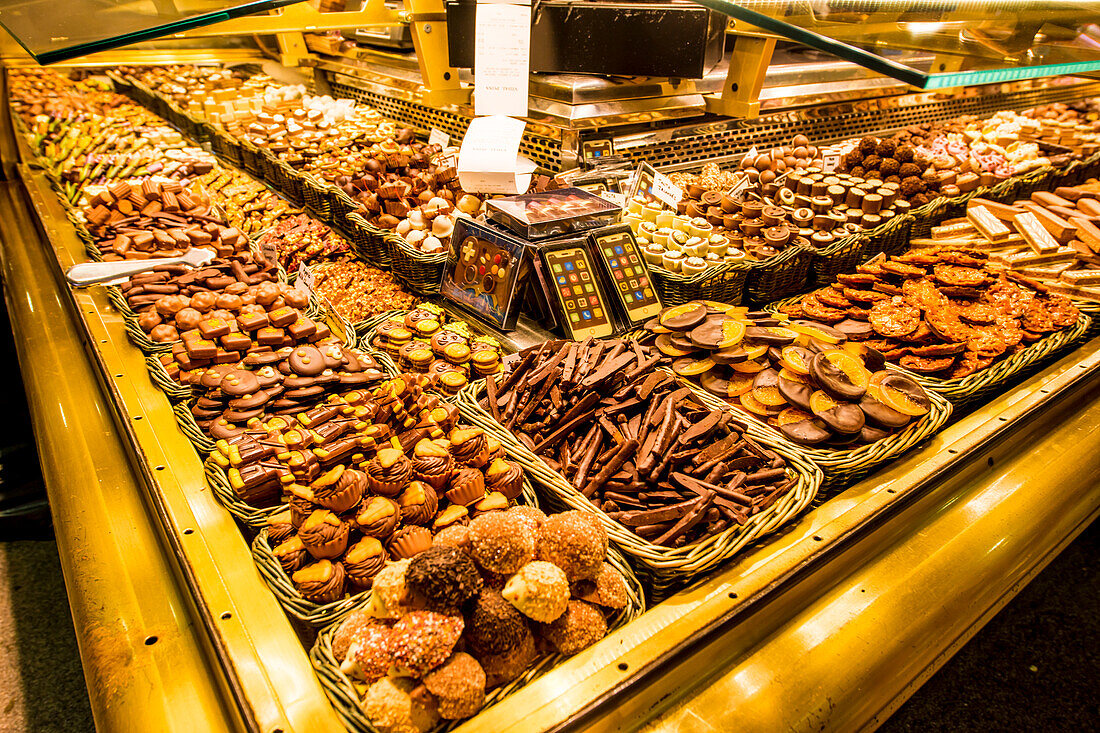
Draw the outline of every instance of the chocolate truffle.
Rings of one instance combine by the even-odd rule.
[[[464,551],[452,547],[440,546],[426,549],[411,560],[405,575],[406,586],[427,609],[444,613],[457,613],[463,604],[480,593],[482,586],[482,579],[474,563]]]
[[[372,618],[370,623],[357,625],[352,632],[341,669],[346,674],[370,684],[385,676],[393,665],[392,646],[393,630],[388,624]],[[333,647],[335,654],[335,636]]]
[[[485,465],[489,454],[486,436],[480,428],[457,428],[452,430],[448,436],[451,443],[451,454],[458,463],[479,468]]]
[[[384,677],[371,685],[367,690],[363,699],[363,711],[378,733],[427,733],[438,724],[439,718],[436,700],[424,687],[409,679]]]
[[[337,558],[343,554],[347,548],[350,526],[330,511],[323,509],[317,509],[302,524],[299,530],[299,537],[308,552],[317,559],[332,559]]]
[[[488,491],[496,491],[502,493],[510,500],[515,500],[521,495],[523,486],[524,474],[523,470],[518,463],[506,459],[496,458],[485,471],[485,486]]]
[[[576,598],[607,608],[616,610],[624,608],[629,601],[629,590],[625,580],[619,572],[608,563],[604,563],[600,572],[595,579],[590,579],[578,581],[572,585],[572,595]]]
[[[550,624],[541,626],[539,630],[542,636],[553,644],[559,653],[566,655],[573,655],[606,636],[607,632],[606,620],[598,608],[583,601],[570,600],[565,611]]]
[[[456,720],[473,716],[483,707],[485,699],[486,675],[480,664],[469,654],[459,652],[454,654],[440,666],[423,677],[423,681],[426,688],[437,698],[439,714],[444,719]]]
[[[417,525],[429,525],[435,517],[438,507],[438,499],[435,489],[426,482],[418,480],[409,483],[407,488],[397,499],[398,503],[401,508],[401,517],[404,522]]]
[[[502,654],[480,656],[479,661],[486,674],[486,684],[488,690],[512,682],[525,672],[536,659],[537,653],[533,634],[527,633],[516,648]]]
[[[405,559],[412,558],[431,547],[432,541],[431,533],[426,528],[414,525],[402,527],[394,534],[388,545],[388,550],[392,556],[398,559]]]
[[[401,451],[393,448],[386,448],[378,451],[375,457],[369,461],[366,467],[369,488],[373,492],[384,496],[391,497],[398,495],[403,491],[412,475],[411,462]]]
[[[485,494],[485,476],[479,468],[461,468],[452,475],[446,497],[451,503],[467,506],[476,502],[483,498]]]
[[[294,535],[296,528],[292,522],[290,510],[287,509],[269,518],[266,524],[269,544],[273,547],[289,539]]]
[[[492,512],[473,519],[469,525],[469,536],[471,544],[471,553],[475,561],[483,568],[492,572],[504,574],[514,573],[527,563],[534,559],[536,547],[535,535],[530,531],[528,522],[521,517],[507,512]]]
[[[523,641],[524,637],[530,635],[530,629],[525,617],[495,589],[484,588],[467,613],[466,642],[480,654],[502,654],[518,647]]]
[[[315,502],[339,515],[346,512],[356,506],[362,498],[366,487],[366,477],[362,472],[352,469],[348,469],[342,465],[338,465],[323,474],[310,484]]]
[[[377,623],[377,621],[364,610],[355,610],[348,614],[333,636],[331,645],[334,657],[339,662],[343,662],[347,655],[348,650],[356,634],[369,625]]]
[[[387,555],[381,544],[375,537],[364,537],[348,549],[343,559],[347,576],[358,589],[365,590],[370,589],[374,578],[383,568],[387,560]]]
[[[277,545],[272,549],[272,553],[279,562],[285,573],[291,574],[313,560],[298,536],[294,536],[289,539]]]
[[[461,617],[446,615],[430,611],[410,611],[402,616],[393,626],[392,649],[395,662],[399,670],[406,671],[419,678],[441,664],[450,656],[464,629],[464,622]]]
[[[359,531],[366,535],[374,537],[384,542],[389,540],[396,528],[401,515],[399,505],[388,497],[375,496],[370,498],[360,509],[355,521]]]
[[[594,516],[578,510],[572,510],[548,517],[541,529],[537,556],[560,567],[571,581],[597,577],[607,554],[608,540],[606,532]]]
[[[543,561],[533,561],[525,565],[507,581],[501,595],[526,616],[536,621],[549,624],[564,612],[570,597],[570,591],[567,578],[563,570],[551,563]]]
[[[396,619],[409,610],[408,601],[408,592],[405,582],[405,574],[410,560],[401,560],[385,565],[373,579],[371,599],[368,610],[373,617]]]
[[[325,604],[337,601],[345,596],[345,572],[342,563],[333,563],[326,559],[322,559],[315,563],[304,567],[295,572],[291,578],[296,588],[306,600],[319,604]]]
[[[449,451],[443,446],[425,437],[415,446],[411,463],[413,475],[418,479],[429,484],[436,490],[442,489],[448,482],[452,474],[454,461]]]

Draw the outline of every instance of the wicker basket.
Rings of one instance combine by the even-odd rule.
[[[849,237],[845,237],[819,250],[814,250],[811,261],[811,274],[808,284],[809,289],[816,287],[821,283],[831,283],[837,274],[852,271],[866,259],[864,253],[867,247],[866,237],[857,234]]]
[[[910,423],[904,430],[878,441],[849,450],[834,450],[796,444],[788,440],[777,430],[759,420],[757,416],[740,409],[702,389],[693,383],[681,380],[694,391],[703,402],[712,406],[732,411],[741,418],[751,418],[753,424],[775,441],[791,447],[820,467],[824,474],[822,486],[822,498],[827,498],[843,487],[851,484],[878,466],[901,455],[940,430],[952,414],[952,405],[944,397],[930,392],[931,410],[919,420]]]
[[[1083,313],[1089,316],[1091,320],[1082,337],[1082,341],[1091,339],[1100,333],[1100,303],[1092,301],[1077,300],[1075,299],[1074,304]]]
[[[719,301],[735,305],[740,303],[743,297],[746,279],[752,265],[748,263],[723,263],[693,275],[672,272],[660,266],[648,265],[650,276],[661,303],[665,306],[677,305],[698,299]]]
[[[881,253],[885,253],[889,256],[900,254],[908,250],[914,218],[910,213],[894,217],[875,229],[864,234],[865,244],[859,264]]]
[[[179,383],[171,378],[160,359],[153,354],[144,358],[151,381],[163,391],[170,402],[175,403],[187,401],[193,396],[190,386]]]
[[[782,455],[788,463],[789,474],[798,481],[790,491],[769,508],[751,517],[746,524],[733,527],[693,544],[678,548],[668,548],[650,543],[627,529],[595,506],[558,472],[553,470],[479,406],[478,401],[485,385],[484,380],[478,380],[459,393],[457,403],[464,418],[498,438],[510,456],[520,463],[540,486],[540,494],[551,509],[576,509],[594,514],[605,528],[612,542],[629,557],[636,570],[646,582],[651,602],[658,602],[699,575],[714,568],[754,541],[778,528],[810,506],[822,481],[822,472],[803,457],[800,451],[784,441],[777,441],[768,433],[753,426],[749,428],[753,438]]]
[[[747,276],[743,301],[753,305],[758,305],[806,291],[810,275],[810,268],[816,251],[809,247],[796,247],[792,246],[768,259],[751,264]]]
[[[291,201],[296,207],[301,208],[304,204],[300,174],[285,161],[275,158],[273,164],[274,177],[272,184],[282,195]]]
[[[394,232],[381,229],[368,222],[360,213],[353,211],[346,216],[346,229],[354,251],[359,258],[374,267],[381,269],[389,269],[394,266],[393,275],[404,278],[406,274],[416,274],[398,272],[395,266],[392,239],[398,238]],[[436,278],[436,293],[442,274],[442,264]],[[447,258],[444,252],[442,263]],[[416,275],[422,279],[421,274]]]
[[[377,733],[364,714],[355,688],[348,678],[340,669],[340,660],[335,659],[332,649],[332,641],[339,624],[334,623],[321,631],[310,653],[310,658],[320,682],[336,711],[349,731],[360,733]],[[645,609],[645,602],[639,582],[621,555],[613,549],[608,550],[607,562],[623,575],[629,591],[628,605],[608,621],[609,633],[625,625],[642,614]],[[516,680],[490,691],[486,696],[485,709],[498,703],[555,667],[565,657],[555,654],[544,654]],[[441,724],[430,733],[441,733],[456,727],[465,721],[455,721]]]
[[[299,171],[299,179],[301,183],[304,206],[315,216],[327,222],[331,222],[331,200],[323,184],[311,174]]]
[[[191,402],[182,402],[173,405],[172,409],[178,426],[199,453],[203,456],[207,456],[215,450],[215,441],[205,434],[199,426],[191,412]]]
[[[942,395],[957,407],[983,400],[992,394],[1000,391],[1010,379],[1037,368],[1044,359],[1083,339],[1092,321],[1088,314],[1082,311],[1075,324],[1040,340],[1016,354],[996,362],[987,368],[966,377],[955,379],[942,379],[918,374],[898,367],[898,371],[904,371],[921,384],[927,391]]]
[[[207,136],[210,142],[212,151],[220,158],[234,166],[241,167],[242,156],[241,149],[236,139],[229,135],[222,127],[208,122],[206,125],[207,129]]]
[[[217,500],[236,518],[248,527],[259,529],[266,526],[270,518],[287,508],[285,504],[279,504],[270,507],[257,508],[243,502],[230,485],[226,469],[213,456],[209,456],[204,462],[204,472],[208,483]]]
[[[294,586],[291,580],[273,553],[267,538],[267,529],[262,529],[252,544],[253,557],[260,572],[268,586],[288,615],[312,627],[326,626],[344,615],[351,609],[368,603],[370,599],[370,591],[358,593],[329,604],[318,604],[304,598]],[[524,480],[520,503],[537,508],[539,506],[536,494],[529,481]],[[267,516],[263,520],[266,524]]]
[[[241,165],[246,171],[255,177],[262,179],[261,154],[261,150],[249,142],[242,139],[238,139],[238,144],[241,154]]]

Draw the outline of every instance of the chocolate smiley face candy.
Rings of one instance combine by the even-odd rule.
[[[898,432],[930,410],[930,400],[919,384],[904,374],[884,370],[884,356],[863,342],[851,341],[845,331],[822,323],[709,302],[697,301],[670,308],[646,325],[656,349],[665,357],[675,373],[777,429],[786,438],[799,444],[844,449],[871,443]]]

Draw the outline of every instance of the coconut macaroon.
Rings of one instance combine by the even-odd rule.
[[[464,629],[464,620],[460,617],[441,614],[431,611],[411,611],[400,618],[393,627],[392,647],[393,657],[399,671],[420,677],[441,664],[450,656]]]
[[[480,664],[469,654],[459,652],[454,654],[441,665],[423,677],[424,686],[437,698],[439,715],[445,719],[459,719],[473,716],[484,706],[485,696],[486,675]]]
[[[370,624],[377,623],[377,620],[364,610],[354,610],[348,615],[334,633],[331,645],[334,657],[341,662],[346,658],[348,649],[356,633]]]
[[[608,630],[605,618],[598,608],[586,602],[570,600],[563,614],[551,623],[541,628],[542,636],[553,644],[560,654],[573,655],[606,636]]]
[[[371,623],[355,627],[341,667],[342,672],[370,684],[387,675],[394,663],[392,648],[393,630],[387,623],[373,618]]]
[[[486,673],[486,688],[491,689],[512,682],[524,673],[535,660],[538,654],[535,643],[534,636],[529,634],[523,638],[520,645],[506,653],[495,655],[483,655],[479,657],[479,662]]]
[[[371,685],[366,692],[363,699],[363,711],[379,733],[426,733],[437,725],[439,721],[436,702],[431,694],[424,687],[409,679],[384,677]]]
[[[466,640],[470,647],[480,654],[503,654],[520,646],[531,633],[526,617],[521,613],[497,590],[485,588],[471,606],[466,616]]]
[[[538,558],[556,565],[564,571],[570,581],[594,578],[600,573],[608,548],[608,538],[605,530],[594,517],[584,512],[573,510],[548,517],[542,526],[539,539]]]
[[[397,619],[410,608],[407,606],[408,592],[405,580],[406,569],[411,561],[407,559],[389,563],[373,578],[372,595],[368,610],[374,617]]]
[[[406,586],[428,609],[445,613],[457,613],[463,604],[480,593],[483,581],[474,563],[464,551],[456,548],[443,546],[437,547],[432,546],[412,559],[405,573]]]
[[[570,597],[570,590],[565,572],[554,564],[543,561],[533,561],[525,565],[507,581],[501,595],[527,617],[543,623],[549,623],[553,621],[565,611]]]
[[[528,522],[521,517],[510,512],[491,512],[477,517],[470,522],[468,528],[473,558],[481,567],[494,573],[507,574],[514,573],[535,557],[536,539],[530,530]]]
[[[629,590],[623,576],[614,567],[607,563],[603,563],[602,569],[595,579],[586,579],[573,583],[571,590],[574,598],[592,603],[605,608],[616,610],[624,608],[629,602]]]

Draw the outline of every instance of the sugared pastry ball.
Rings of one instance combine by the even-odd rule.
[[[453,720],[472,717],[484,706],[486,675],[480,664],[469,654],[460,652],[454,654],[440,666],[423,677],[424,686],[437,698],[439,715],[443,718]]]
[[[351,676],[370,684],[386,675],[394,664],[392,649],[393,631],[389,625],[375,619],[374,622],[358,629],[352,638],[341,670]]]
[[[363,699],[363,710],[366,716],[379,733],[426,733],[438,724],[439,718],[434,697],[414,681],[404,678],[392,678],[386,677],[379,680],[369,687]]]
[[[600,572],[595,579],[589,579],[578,581],[572,585],[571,591],[574,598],[586,601],[605,608],[616,610],[624,608],[629,603],[629,590],[625,580],[619,572],[608,563],[604,563]]]
[[[550,623],[564,612],[570,597],[568,581],[564,571],[552,563],[541,561],[534,561],[525,565],[508,580],[502,592],[503,597],[523,614],[532,619],[544,623]]]
[[[511,682],[525,672],[535,660],[537,653],[533,634],[528,633],[522,640],[519,646],[505,653],[496,655],[484,655],[479,657],[479,661],[486,674],[486,686],[488,690]]]
[[[547,518],[546,514],[538,508],[525,505],[518,505],[509,509],[508,513],[522,518],[528,525],[533,535],[538,537],[542,527]]]
[[[399,670],[406,671],[413,676],[420,677],[441,664],[450,656],[464,629],[464,622],[461,617],[441,614],[431,611],[411,611],[400,618],[393,627],[392,649],[395,662]]]
[[[372,587],[372,594],[369,611],[374,617],[396,619],[408,610],[407,602],[408,594],[405,578],[406,571],[411,560],[405,559],[388,564],[374,577]]]
[[[334,657],[339,661],[343,661],[347,655],[348,648],[357,632],[366,627],[378,621],[364,610],[357,610],[350,613],[341,624],[333,636],[332,649]]]
[[[445,527],[434,535],[433,540],[433,546],[445,546],[454,547],[468,551],[470,547],[470,541],[469,537],[468,526],[463,524],[454,524]]]
[[[405,574],[406,587],[431,610],[455,614],[465,602],[479,594],[482,587],[482,579],[474,563],[466,553],[453,547],[439,546],[424,551],[411,560]]]
[[[607,635],[607,625],[603,615],[598,608],[585,601],[568,601],[566,610],[553,622],[540,628],[541,635],[553,644],[559,653],[572,656]]]
[[[531,635],[526,617],[521,613],[495,589],[484,589],[466,615],[466,641],[476,651],[482,654],[502,654],[519,646],[525,637]]]
[[[535,557],[536,543],[536,535],[530,531],[528,522],[521,517],[507,512],[491,512],[474,518],[468,526],[472,557],[480,566],[492,572],[504,574],[514,573]]]
[[[606,532],[594,516],[577,510],[549,516],[542,526],[538,551],[538,558],[552,563],[563,569],[571,582],[596,577],[601,570],[608,548],[608,538]]]

